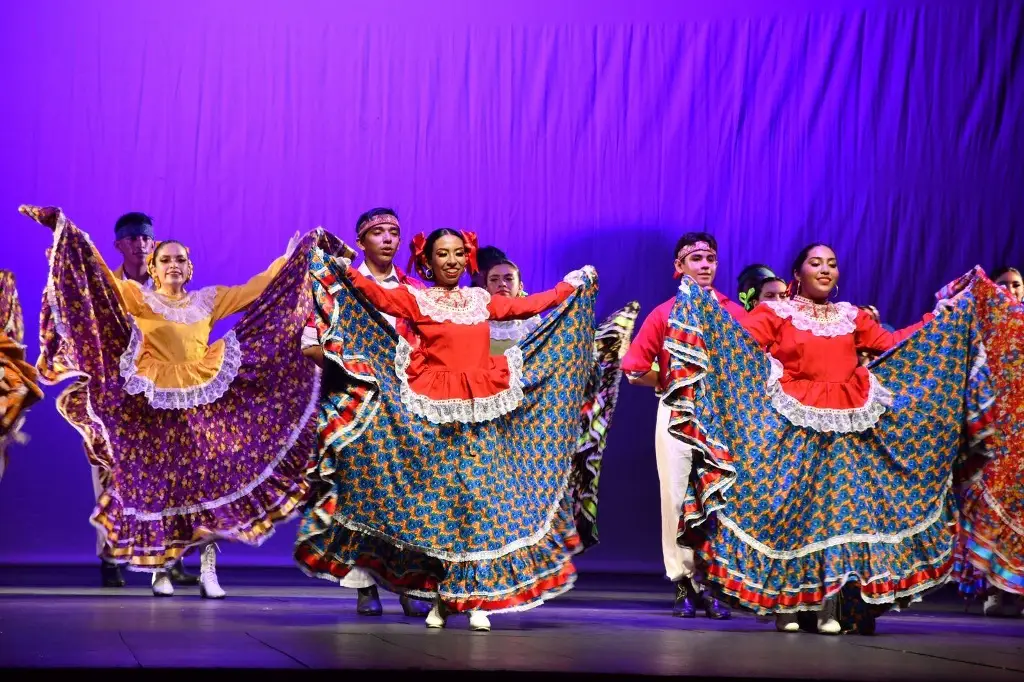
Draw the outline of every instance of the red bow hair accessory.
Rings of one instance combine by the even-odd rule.
[[[428,266],[428,260],[425,252],[426,236],[421,232],[413,236],[411,243],[412,254],[406,269],[413,272],[414,267],[419,266],[418,270],[422,273]],[[472,275],[479,271],[477,259],[478,244],[476,232],[460,231],[466,252],[467,262],[467,268]]]
[[[476,274],[479,270],[477,259],[478,246],[477,235],[475,232],[467,231],[461,231],[462,236],[466,252],[467,262],[467,268],[471,274]]]
[[[410,246],[412,254],[406,268],[408,271],[412,272],[416,270],[418,264],[422,268],[426,266],[426,259],[424,254],[426,239],[424,233],[420,232],[413,236]]]

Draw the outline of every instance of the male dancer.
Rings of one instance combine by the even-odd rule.
[[[662,548],[666,574],[677,586],[672,615],[691,619],[696,616],[696,599],[700,601],[708,618],[727,619],[732,614],[696,579],[693,549],[679,545],[677,541],[678,523],[692,463],[692,448],[671,435],[668,429],[671,409],[659,401],[655,435],[655,449],[660,486],[662,525]],[[669,370],[669,355],[664,345],[668,329],[668,321],[675,296],[651,310],[622,361],[622,368],[631,384],[653,387],[660,397],[666,389]],[[701,287],[713,292],[722,306],[738,319],[746,314],[743,308],[712,288],[718,266],[716,241],[713,236],[704,232],[685,233],[676,244],[674,265],[676,278],[689,274]]]
[[[144,213],[138,212],[130,212],[121,216],[115,223],[115,248],[122,254],[122,264],[113,272],[114,276],[124,280],[132,280],[145,288],[152,289],[153,283],[148,270],[147,258],[155,246],[152,218]],[[97,532],[97,553],[101,559],[101,578],[103,587],[121,587],[126,584],[119,566],[103,559],[103,535]],[[170,568],[169,577],[174,585],[193,586],[198,584],[198,576],[186,574],[180,560]],[[98,499],[103,490],[99,476],[100,468],[92,466],[93,491]]]
[[[140,212],[130,212],[120,217],[115,224],[115,248],[122,254],[122,264],[113,274],[123,280],[132,280],[146,288],[152,288],[153,284],[147,265],[147,259],[155,246],[152,217]]]
[[[381,287],[391,289],[403,285],[424,289],[423,282],[408,276],[393,263],[401,242],[401,232],[397,214],[391,208],[375,208],[359,216],[356,226],[356,245],[363,253],[364,258],[358,269],[363,275],[374,278]],[[364,569],[355,567],[340,582],[342,587],[358,589],[357,614],[367,616],[380,616],[383,612],[377,587],[372,576]],[[323,350],[320,345],[314,317],[310,316],[303,333],[301,342],[302,354],[323,368]],[[431,604],[403,595],[399,597],[404,613],[410,617],[424,617],[431,611]],[[408,338],[410,334],[406,321],[381,313],[384,318],[402,335]]]

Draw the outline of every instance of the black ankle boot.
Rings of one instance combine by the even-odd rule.
[[[195,575],[187,574],[184,569],[182,562],[180,560],[171,566],[168,572],[172,584],[179,586],[193,586],[199,584],[199,577]]]
[[[125,582],[120,567],[116,564],[101,560],[101,583],[104,588],[117,588],[125,586]]]
[[[731,615],[731,611],[715,597],[707,585],[700,585],[701,591],[699,597],[701,601],[707,617],[714,620],[723,620],[730,619]]]
[[[676,592],[672,615],[676,617],[689,618],[695,618],[696,614],[696,609],[694,601],[696,596],[694,587],[689,578],[683,578],[675,582]]]
[[[375,585],[370,587],[357,589],[358,596],[357,603],[357,614],[363,616],[378,616],[382,615],[382,606],[380,601],[377,587]]]
[[[421,618],[426,617],[432,608],[430,603],[410,597],[403,593],[400,597],[400,603],[403,609],[404,614],[409,617],[417,617]]]

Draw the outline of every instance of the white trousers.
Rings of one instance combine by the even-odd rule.
[[[664,403],[659,402],[657,414],[655,437],[655,452],[660,485],[662,529],[662,547],[666,576],[673,581],[693,576],[694,570],[694,554],[692,549],[679,546],[676,541],[679,520],[692,463],[692,449],[681,441],[671,436],[668,429],[671,411]]]
[[[375,581],[369,572],[362,568],[358,567],[353,567],[350,571],[339,583],[341,587],[356,589],[368,588],[375,585]]]

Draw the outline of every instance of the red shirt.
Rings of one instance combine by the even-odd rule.
[[[622,361],[621,367],[624,372],[642,374],[649,372],[657,360],[659,374],[657,392],[662,392],[666,389],[670,358],[664,344],[668,329],[668,321],[675,300],[675,296],[654,308],[647,316]],[[732,301],[716,290],[712,290],[720,304],[737,320],[742,320],[748,313],[742,306]]]
[[[930,313],[920,322],[900,331],[888,332],[869,314],[848,303],[839,303],[819,307],[805,299],[797,298],[792,300],[766,301],[755,307],[741,322],[760,345],[767,350],[780,365],[781,376],[778,380],[783,392],[805,406],[830,410],[849,410],[864,407],[870,400],[871,376],[867,368],[859,363],[858,350],[885,352],[904,340],[934,317]]]
[[[380,311],[408,321],[419,341],[416,348],[405,348],[400,340],[396,358],[396,370],[402,383],[402,402],[415,413],[439,423],[454,421],[482,421],[477,417],[492,418],[515,408],[522,399],[522,356],[518,347],[512,347],[503,355],[490,355],[489,320],[527,319],[563,302],[576,288],[563,282],[548,291],[520,298],[498,296],[492,297],[484,289],[469,287],[449,291],[436,287],[420,290],[405,286],[386,290],[351,267],[347,273],[353,283]],[[460,414],[473,416],[469,418],[447,417]]]
[[[408,275],[399,267],[393,266],[395,277],[401,285],[405,285],[418,289],[425,289],[426,285],[418,279]],[[394,326],[397,333],[408,341],[414,345],[417,341],[407,321],[399,318],[395,320]],[[312,311],[307,319],[305,326],[308,329],[316,330],[316,337],[319,338],[320,331],[317,327],[317,315],[315,310]]]

